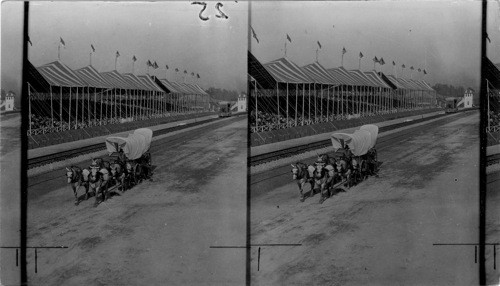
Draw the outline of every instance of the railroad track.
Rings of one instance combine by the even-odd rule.
[[[33,158],[28,160],[28,169],[30,169],[41,166],[60,161],[63,161],[72,158],[105,150],[106,148],[105,142],[96,144],[90,145],[78,148],[44,156]],[[202,121],[189,123],[184,125],[180,125],[169,128],[153,131],[153,137],[162,135],[187,128],[219,120],[219,118],[215,118]]]
[[[294,156],[303,153],[320,149],[331,146],[331,142],[330,139],[320,141],[293,147],[280,150],[264,154],[254,156],[250,158],[250,166],[255,166],[266,163]],[[433,116],[414,120],[395,124],[393,125],[381,127],[378,132],[381,133],[396,129],[402,127],[412,125],[418,123],[427,121],[438,118],[443,117],[448,114],[440,114]],[[457,117],[453,117],[451,118],[443,118],[441,123],[444,124],[451,122],[457,119]],[[465,116],[469,112],[465,112],[460,115],[460,118]]]

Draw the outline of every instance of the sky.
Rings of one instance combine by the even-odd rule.
[[[359,53],[362,52],[361,70],[373,70],[373,57],[383,57],[386,64],[379,69],[385,73],[401,75],[403,63],[406,67],[403,77],[410,77],[410,67],[414,66],[413,79],[422,79],[423,73],[416,73],[417,68],[425,69],[428,73],[424,79],[431,84],[442,83],[479,88],[480,73],[481,1],[354,1],[344,2],[251,2],[250,22],[259,40],[251,39],[251,52],[263,63],[280,58],[284,56],[284,47],[287,33],[293,42],[287,42],[287,58],[301,66],[312,63],[316,60],[317,40],[322,44],[317,59],[326,68],[340,67],[343,47],[348,51],[344,56],[344,68],[349,69],[359,69]],[[498,44],[500,40],[498,35],[491,35]],[[393,60],[397,68],[393,69]]]
[[[91,44],[96,48],[92,56],[92,65],[100,72],[115,70],[116,51],[120,54],[117,61],[117,70],[122,73],[131,73],[134,54],[137,59],[134,66],[134,73],[139,75],[147,73],[147,60],[156,61],[160,68],[156,70],[150,69],[150,74],[174,81],[196,83],[206,90],[210,87],[223,88],[242,92],[246,91],[247,70],[246,65],[248,15],[247,2],[222,1],[223,6],[219,9],[227,15],[228,19],[217,18],[216,2],[208,2],[202,16],[210,18],[203,22],[198,15],[204,6],[193,4],[189,1],[177,2],[30,2],[29,36],[33,45],[29,47],[29,59],[33,65],[38,66],[57,60],[61,37],[66,45],[60,49],[61,61],[73,70],[89,65],[90,61]],[[20,76],[22,33],[22,3],[10,3],[2,2],[2,88],[21,90],[18,83]],[[201,75],[199,80],[191,76],[191,72]],[[184,80],[184,70],[189,72]],[[179,68],[180,72],[176,73],[174,68]]]

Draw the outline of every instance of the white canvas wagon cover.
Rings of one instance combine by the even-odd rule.
[[[133,134],[129,134],[128,137],[121,137],[113,136],[106,138],[106,146],[107,150],[110,154],[116,152],[118,152],[120,148],[123,149],[125,156],[130,160],[134,160],[139,158],[145,153],[149,150],[151,142],[152,136],[152,130],[146,128],[136,129]]]
[[[341,133],[335,133],[331,135],[331,139],[334,150],[336,151],[341,148],[345,148],[345,145],[347,145],[355,157],[356,156],[360,156],[366,154],[369,150],[375,146],[378,134],[378,127],[375,125],[363,125],[360,129],[355,131],[353,134]]]

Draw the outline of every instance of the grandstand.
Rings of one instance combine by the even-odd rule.
[[[252,145],[261,144],[255,141],[265,141],[265,137],[272,136],[271,132],[279,130],[288,130],[287,134],[292,137],[298,128],[308,126],[312,129],[326,130],[334,124],[339,126],[341,121],[349,121],[348,126],[355,120],[366,123],[415,114],[429,112],[438,107],[436,93],[425,81],[397,77],[374,71],[347,70],[343,67],[327,69],[317,62],[300,67],[289,59],[285,57],[263,64],[249,51],[248,58],[250,129],[254,139]]]
[[[500,63],[494,64],[488,59],[486,59],[486,86],[488,97],[488,123],[486,128],[487,134],[487,145],[489,146],[496,145],[500,144]]]
[[[61,138],[56,143],[71,141],[131,129],[135,127],[159,124],[187,117],[202,116],[208,114],[210,100],[209,96],[202,88],[195,84],[179,83],[158,78],[148,75],[122,74],[115,70],[107,72],[100,72],[90,65],[79,69],[73,70],[59,60],[37,67],[28,62],[29,125],[28,134],[31,148],[45,146],[56,138]],[[122,125],[127,122],[133,125],[129,126]]]

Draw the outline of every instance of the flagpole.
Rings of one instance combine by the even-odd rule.
[[[343,68],[343,62],[344,54],[342,51],[341,65]]]
[[[316,62],[318,62],[318,53],[319,49],[317,47],[316,52]]]
[[[135,60],[134,62],[133,60],[132,67],[132,75],[134,72]]]
[[[58,49],[58,59],[60,62],[60,44],[59,42]]]
[[[361,70],[360,66],[361,64],[361,58],[359,58],[359,64],[358,69]]]
[[[119,58],[115,56],[115,71],[117,68],[117,58]]]
[[[285,39],[284,52],[285,57],[286,57],[287,51],[287,44]]]
[[[92,52],[90,52],[89,55],[90,59],[89,64],[90,62],[90,66],[92,66]]]

